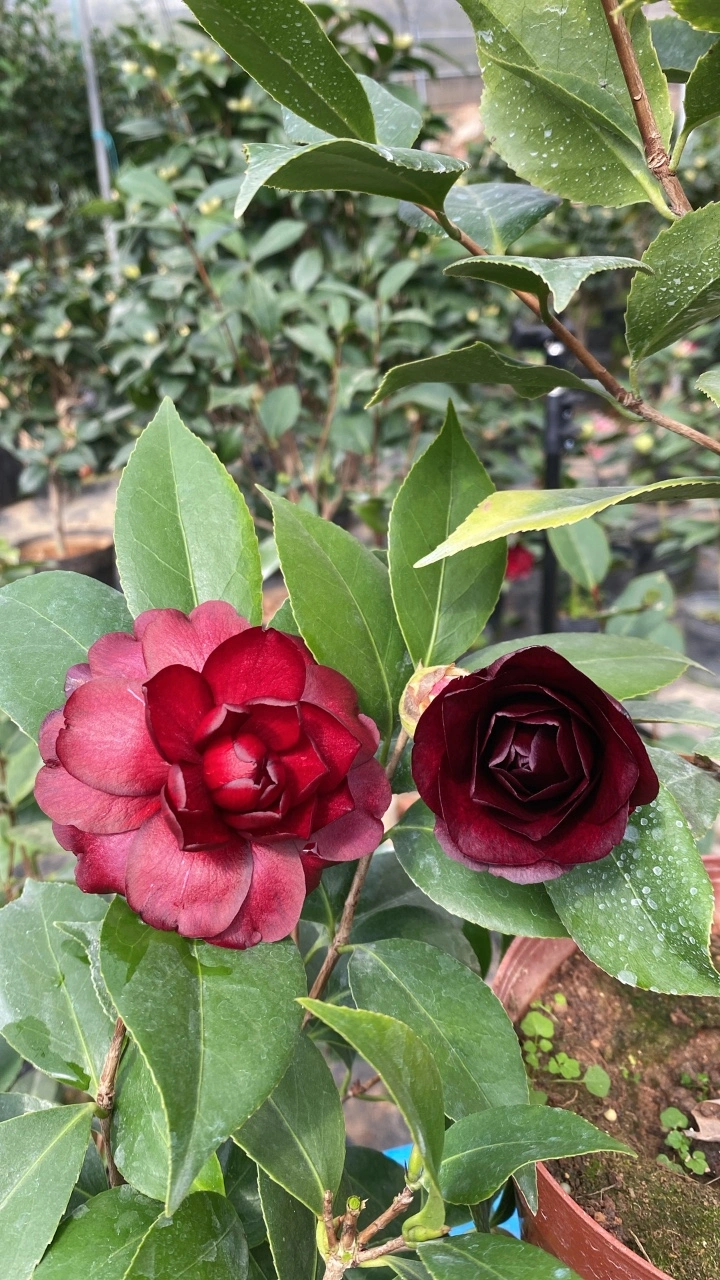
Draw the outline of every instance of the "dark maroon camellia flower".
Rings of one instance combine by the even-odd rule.
[[[119,892],[148,924],[236,949],[285,938],[298,921],[306,893],[316,887],[326,864],[359,858],[375,849],[383,836],[382,816],[392,797],[383,769],[374,758],[379,736],[373,721],[358,712],[355,688],[337,671],[318,665],[301,639],[251,625],[227,603],[209,601],[187,616],[173,609],[150,610],[136,618],[133,635],[118,632],[101,637],[89,650],[88,663],[68,671],[65,708],[50,713],[41,727],[40,746],[45,765],[36,781],[37,802],[54,821],[57,840],[77,856],[76,881],[86,893]]]
[[[623,707],[555,651],[545,646],[531,646],[498,659],[484,670],[452,680],[431,703],[417,723],[411,767],[420,795],[437,816],[435,835],[447,854],[469,867],[524,884],[555,878],[575,865],[604,858],[623,839],[629,815],[637,806],[649,803],[658,795],[658,782],[643,743]]]

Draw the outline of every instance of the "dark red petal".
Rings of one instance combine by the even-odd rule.
[[[93,788],[71,776],[61,765],[47,765],[39,771],[35,785],[35,796],[38,804],[49,817],[60,824],[73,826],[98,835],[113,834],[136,829],[159,808],[159,798],[155,796],[118,796]]]
[[[197,762],[200,757],[194,744],[197,727],[214,706],[211,691],[202,676],[191,667],[173,665],[165,667],[144,685],[150,733],[161,755],[170,763]]]
[[[146,725],[145,702],[140,687],[115,678],[99,678],[90,681],[79,688],[67,702],[64,711],[66,727],[58,734],[56,754],[69,773],[89,785],[116,795],[148,795],[158,793],[167,778],[168,765],[159,755],[151,739]]]
[[[183,665],[201,671],[210,654],[222,643],[248,629],[250,625],[230,604],[220,601],[211,601],[200,605],[187,616],[175,609],[162,609],[147,611],[135,620],[135,634],[141,640],[149,676],[154,675],[166,666]]]
[[[192,851],[213,848],[227,844],[235,835],[222,820],[205,785],[200,766],[187,766],[173,765],[170,771],[167,785],[162,794],[162,811],[180,846],[185,850]]]
[[[91,646],[88,652],[88,660],[91,673],[93,677],[111,676],[138,681],[146,680],[148,674],[141,644],[133,635],[121,632],[105,634]]]
[[[249,709],[249,714],[243,725],[243,731],[251,733],[259,737],[272,752],[281,752],[290,750],[296,746],[300,738],[301,728],[298,707],[265,702],[253,704]]]
[[[58,843],[75,854],[78,860],[75,870],[75,880],[81,890],[87,893],[125,893],[125,874],[129,850],[136,832],[127,832],[111,835],[98,835],[79,830],[73,826],[54,824],[53,830]]]
[[[41,756],[46,764],[58,764],[56,751],[57,735],[64,726],[64,709],[50,711],[43,721],[40,727],[38,739],[38,744]]]
[[[619,808],[627,805],[636,787],[640,774],[639,765],[629,746],[607,724],[601,734],[601,758],[597,771],[597,784],[592,801],[584,810],[583,817],[589,822],[600,824],[610,820]]]
[[[379,732],[373,721],[368,717],[359,713],[357,693],[350,681],[334,669],[317,665],[308,668],[302,698],[303,703],[311,703],[331,713],[360,743],[361,751],[357,762],[361,763],[375,755],[379,741]]]
[[[301,852],[301,859],[305,878],[306,894],[312,893],[319,885],[323,872],[330,864],[315,855]]]
[[[299,840],[304,843],[310,836],[314,826],[313,822],[315,803],[314,796],[286,811],[281,807],[277,810],[260,811],[235,814],[225,810],[224,815],[228,825],[241,832],[251,834],[258,840]]]
[[[284,702],[297,702],[301,695],[305,681],[306,666],[301,653],[289,637],[277,631],[251,628],[220,645],[209,657],[202,672],[213,692],[215,702],[239,706],[252,701],[263,701],[271,697]]]
[[[313,826],[316,832],[348,813],[354,811],[355,803],[346,779],[334,792],[318,796],[316,801]]]
[[[389,806],[392,796],[390,785],[382,768],[377,761],[372,760],[350,771],[347,779],[354,805],[354,810],[314,832],[309,851],[329,861],[348,861],[362,857],[375,850],[384,838],[384,830],[381,818]]]
[[[222,933],[208,938],[215,945],[244,950],[261,942],[276,942],[288,936],[299,920],[306,893],[305,875],[299,853],[292,845],[267,845],[252,843],[252,877],[249,891],[242,907],[230,926]]]
[[[252,857],[249,844],[238,836],[223,847],[206,852],[181,851],[162,814],[146,821],[136,834],[129,853],[126,875],[126,894],[129,905],[149,924],[158,929],[176,930],[185,937],[212,937],[226,929],[237,914],[247,895],[252,873]]]
[[[443,726],[443,699],[441,694],[433,700],[421,716],[416,727],[411,760],[411,768],[414,781],[423,800],[435,813],[439,812],[439,777],[441,764],[445,756],[445,740]]]
[[[491,866],[466,859],[450,838],[443,820],[437,819],[434,835],[448,856],[478,872],[486,872],[515,883],[528,884],[558,878],[567,868],[550,861],[538,861],[529,866]]]
[[[286,775],[285,785],[291,793],[291,804],[296,804],[315,794],[320,785],[326,783],[330,770],[316,748],[315,743],[305,738],[291,751],[284,753],[280,759]],[[345,776],[346,770],[341,773],[340,778]]]
[[[358,759],[361,748],[357,733],[353,733],[333,715],[321,707],[304,702],[299,705],[303,728],[327,766],[326,775],[322,785],[322,790],[330,790],[335,788],[347,774],[354,762]]]
[[[88,663],[80,663],[69,668],[66,674],[64,685],[64,691],[67,699],[79,688],[89,680],[91,679],[91,671]]]

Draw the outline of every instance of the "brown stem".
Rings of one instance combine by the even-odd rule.
[[[358,1080],[351,1084],[341,1101],[345,1102],[353,1098],[361,1097],[377,1085],[381,1079],[380,1075],[376,1074],[366,1081],[360,1081]]]
[[[373,1238],[391,1222],[408,1208],[412,1202],[415,1194],[411,1188],[405,1186],[402,1192],[395,1197],[391,1205],[360,1233],[358,1237],[358,1243],[362,1246]]]
[[[392,753],[385,770],[388,780],[392,781],[404,751],[409,739],[408,733],[403,729],[401,729],[396,740],[395,746]]]
[[[588,371],[621,405],[646,420],[671,431],[715,453],[720,455],[720,442],[683,423],[669,417],[649,405],[622,385],[592,354],[576,336],[554,315],[543,319],[537,297],[521,290],[513,290],[516,295],[538,318],[543,320],[553,333]],[[417,206],[445,230],[473,256],[484,256],[487,251],[447,218],[426,206]]]
[[[115,1097],[115,1081],[125,1042],[126,1030],[123,1020],[118,1016],[110,1045],[101,1074],[96,1099],[98,1106],[106,1113],[101,1122],[103,1140],[110,1186],[115,1187],[123,1184],[124,1180],[115,1164],[111,1147],[111,1120]]]
[[[362,1251],[357,1255],[357,1263],[361,1264],[390,1254],[392,1254],[415,1247],[406,1242],[402,1236],[393,1239],[371,1249]]]
[[[323,1219],[328,1242],[328,1247],[330,1252],[336,1249],[338,1243],[335,1231],[333,1215],[333,1194],[331,1190],[326,1190],[323,1199]]]
[[[65,557],[67,549],[65,537],[65,506],[62,482],[55,471],[51,470],[48,475],[48,496],[54,544],[57,556],[61,559]]]
[[[601,0],[631,100],[644,148],[649,170],[661,183],[674,213],[680,217],[692,211],[692,207],[677,176],[670,169],[670,161],[648,97],[630,32],[623,14],[618,7],[617,0]]]

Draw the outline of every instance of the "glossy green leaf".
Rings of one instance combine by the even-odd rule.
[[[241,1220],[249,1248],[254,1248],[264,1242],[267,1234],[261,1206],[258,1185],[258,1166],[231,1139],[219,1149],[218,1156],[223,1173],[226,1196],[233,1205]]]
[[[319,1019],[343,1036],[382,1078],[388,1092],[403,1115],[415,1144],[421,1152],[427,1177],[431,1185],[437,1189],[437,1178],[444,1140],[444,1119],[442,1081],[432,1053],[414,1031],[403,1022],[389,1016],[365,1010],[334,1006],[319,1000],[305,999],[300,1002]]]
[[[602,527],[592,517],[579,522],[549,530],[549,541],[558,562],[576,583],[590,592],[603,581],[610,567],[612,556],[610,545]]]
[[[295,1047],[293,1058],[282,1079],[262,1106],[232,1137],[266,1173],[317,1215],[322,1216],[324,1190],[337,1191],[342,1175],[345,1157],[345,1127],[342,1106],[336,1085],[321,1053],[306,1036],[301,1036]]]
[[[701,838],[714,823],[720,811],[720,784],[712,774],[694,766],[677,754],[658,747],[648,747],[648,753],[658,777],[672,795],[688,822],[691,832],[696,839]]]
[[[714,32],[720,32],[720,11],[716,0],[669,0],[679,16],[697,28]]]
[[[69,666],[86,661],[88,648],[101,636],[110,631],[128,631],[132,629],[132,620],[122,595],[105,585],[81,574],[51,571],[20,579],[0,589],[0,706],[26,734],[35,739],[42,721],[49,711],[63,704],[65,677]]]
[[[446,1199],[456,1204],[475,1204],[488,1199],[498,1191],[509,1177],[525,1166],[536,1161],[571,1157],[598,1151],[633,1152],[627,1145],[603,1133],[587,1121],[569,1110],[527,1104],[503,1106],[465,1117],[447,1131],[440,1173],[441,1190]]]
[[[422,802],[418,801],[407,812],[401,821],[390,833],[398,860],[413,882],[431,899],[461,918],[500,932],[535,937],[564,937],[566,932],[542,885],[517,885],[485,872],[476,872],[449,858],[443,851],[434,836],[435,817]]]
[[[190,1190],[191,1195],[197,1192],[212,1192],[225,1196],[224,1180],[221,1166],[216,1152],[212,1152],[194,1180]]]
[[[274,615],[269,624],[270,626],[287,634],[296,635],[300,635],[299,629],[295,620],[289,596],[281,605]]]
[[[720,115],[720,42],[716,42],[708,52],[701,57],[687,82],[684,101],[685,111],[685,122],[673,156],[674,164],[690,133],[702,125]]]
[[[115,1023],[103,1008],[94,989],[87,954],[77,941],[56,927],[62,920],[100,922],[108,909],[103,898],[82,893],[75,885],[27,880],[22,896],[0,910],[0,1033],[21,1054],[41,1070],[70,1086],[95,1094]]]
[[[720,407],[720,365],[714,367],[707,371],[698,378],[695,385],[698,389],[704,392],[714,403]]]
[[[36,1110],[0,1124],[0,1251],[3,1280],[28,1280],[53,1236],[68,1202],[82,1166],[90,1134],[92,1104]]]
[[[618,206],[658,196],[646,167],[632,105],[602,7],[590,0],[570,0],[560,20],[548,21],[546,0],[460,0],[476,31],[485,87],[482,106],[483,124],[497,151],[519,176],[561,196],[591,204]],[[632,20],[633,41],[649,97],[666,145],[673,123],[668,91],[644,18],[638,13]]]
[[[462,662],[471,670],[484,669],[502,655],[533,645],[547,645],[561,654],[597,684],[619,700],[639,697],[670,684],[686,670],[691,661],[675,651],[641,638],[576,632],[530,636],[488,647]]]
[[[387,373],[366,407],[370,408],[405,388],[421,383],[508,385],[524,398],[535,398],[547,394],[556,387],[565,387],[595,393],[607,398],[599,385],[579,377],[563,369],[548,365],[534,365],[503,356],[487,343],[479,341],[470,346],[396,366]]]
[[[319,1258],[316,1242],[316,1217],[309,1209],[291,1196],[277,1183],[260,1170],[258,1174],[259,1193],[271,1252],[278,1280],[315,1280]]]
[[[383,737],[390,737],[395,720],[398,702],[412,669],[394,612],[387,569],[373,553],[345,530],[266,490],[262,490],[273,509],[275,535],[284,578],[289,591],[293,613],[305,641],[317,660],[342,672],[356,687],[361,709],[375,720]]]
[[[181,421],[171,402],[166,399],[139,439],[123,473],[117,499],[115,541],[119,573],[130,608],[135,615],[147,609],[173,607],[188,613],[197,605],[208,600],[226,600],[255,625],[261,621],[261,564],[253,522],[239,489],[217,457]]]
[[[170,1165],[170,1143],[166,1113],[164,1109],[162,1097],[147,1065],[134,1043],[129,1042],[122,1057],[117,1077],[115,1104],[112,1117],[111,1141],[115,1163],[126,1181],[137,1190],[151,1199],[164,1201],[168,1184]]]
[[[304,988],[304,974],[296,948],[288,944],[260,945],[245,951],[223,950],[145,926],[120,897],[113,900],[101,934],[101,969],[119,1013],[149,1066],[160,1092],[169,1132],[170,1160],[165,1202],[171,1213],[179,1204],[212,1151],[262,1104],[287,1069],[295,1048],[300,1020],[294,1000]],[[188,1025],[198,1028],[189,1036]]]
[[[276,441],[295,425],[301,409],[301,398],[297,387],[293,384],[285,384],[269,390],[260,403],[258,410],[258,415],[270,439]]]
[[[195,1280],[245,1280],[248,1264],[248,1251],[241,1224],[231,1204],[221,1195],[204,1192],[191,1195],[170,1218],[165,1217],[163,1207],[126,1185],[105,1192],[94,1198],[65,1223],[36,1273],[37,1280],[131,1280],[164,1280],[185,1275]]]
[[[699,325],[716,319],[720,313],[720,204],[714,203],[689,213],[662,231],[645,252],[641,261],[652,268],[653,274],[638,273],[635,277],[628,298],[626,321],[627,340],[632,360],[636,363],[685,336]]]
[[[19,744],[13,746],[5,768],[5,789],[10,806],[15,807],[32,792],[37,774],[42,762],[37,746],[33,740],[20,738]]]
[[[574,524],[613,506],[639,502],[664,501],[685,501],[691,498],[711,498],[720,496],[720,481],[698,477],[689,477],[682,480],[669,479],[642,486],[610,486],[553,490],[501,490],[488,496],[445,541],[419,563],[430,564],[470,547],[516,533],[554,528]]]
[[[504,539],[450,563],[424,570],[414,569],[415,563],[441,540],[495,487],[462,432],[454,407],[450,402],[442,431],[411,469],[398,492],[391,511],[388,539],[388,554],[391,588],[396,611],[412,660],[427,666],[452,662],[472,645],[485,625],[497,601],[506,567],[506,544]]]
[[[546,886],[565,927],[584,952],[603,969],[626,984],[673,994],[720,995],[720,977],[709,959],[709,939],[714,906],[713,890],[687,823],[673,797],[662,785],[658,799],[632,814],[623,842],[603,860],[576,867]]]
[[[512,183],[498,182],[457,185],[448,193],[444,208],[448,218],[476,243],[490,253],[501,253],[560,203],[559,198],[524,183]],[[414,204],[401,203],[398,216],[409,225],[430,234],[447,235],[446,231]]]
[[[404,1280],[431,1280],[431,1274],[418,1257],[408,1257],[401,1254],[388,1256],[388,1263],[394,1272]]]
[[[375,137],[373,117],[366,94],[358,79],[327,36],[315,15],[302,0],[192,0],[189,6],[205,30],[255,80],[276,100],[316,126],[340,137],[357,137],[373,141]]]
[[[11,1086],[17,1077],[23,1064],[23,1057],[0,1035],[0,1094]],[[0,1112],[0,1118],[7,1118],[2,1116]]]
[[[235,217],[242,216],[258,190],[267,185],[293,191],[340,190],[360,192],[420,203],[433,209],[441,210],[448,192],[467,167],[464,162],[454,157],[412,148],[386,146],[348,139],[335,139],[306,146],[286,146],[273,143],[251,143],[246,146],[247,167],[242,175],[235,210]]]
[[[715,36],[699,31],[686,22],[671,15],[651,20],[650,25],[651,36],[662,68],[669,80],[675,82],[686,82],[698,61],[714,43]]]
[[[14,1091],[0,1093],[0,1122],[20,1116],[32,1111],[49,1109],[54,1103],[34,1095]]]
[[[581,1280],[576,1272],[540,1248],[501,1236],[473,1233],[442,1242],[432,1242],[419,1247],[419,1256],[434,1280]]]
[[[644,266],[637,259],[606,256],[547,259],[540,258],[485,255],[463,259],[445,269],[445,274],[454,277],[478,279],[498,284],[510,289],[524,291],[537,295],[543,305],[549,303],[557,314],[566,308],[583,282],[589,277],[600,272],[623,269],[639,270]]]
[[[368,76],[358,75],[370,103],[375,123],[376,141],[388,147],[412,147],[422,129],[423,121],[421,113],[412,106],[395,95],[388,86]]]
[[[624,707],[635,721],[641,723],[671,723],[700,725],[720,730],[720,714],[702,706],[682,701],[670,701],[664,702],[658,699],[649,698],[628,700]]]

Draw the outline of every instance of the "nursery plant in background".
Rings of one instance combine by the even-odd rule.
[[[0,590],[0,706],[43,754],[36,797],[76,864],[76,884],[29,881],[0,912],[0,1015],[12,1075],[20,1059],[63,1089],[38,1106],[37,1094],[5,1093],[0,1116],[0,1240],[11,1280],[183,1274],[243,1279],[251,1270],[286,1280],[339,1280],[348,1269],[377,1264],[405,1277],[575,1280],[579,1270],[497,1231],[514,1207],[513,1178],[529,1214],[537,1208],[536,1162],[600,1151],[632,1156],[629,1146],[568,1109],[532,1103],[521,1044],[484,977],[493,934],[576,943],[595,964],[627,987],[716,1000],[720,981],[709,950],[714,894],[697,845],[720,808],[715,733],[689,759],[646,745],[636,728],[674,716],[656,695],[689,667],[688,658],[650,633],[556,634],[488,646],[482,634],[502,589],[509,537],[551,529],[577,552],[593,518],[624,504],[718,497],[720,483],[701,475],[634,485],[498,491],[448,404],[443,428],[409,468],[392,505],[385,547],[369,547],[280,485],[261,488],[289,598],[263,630],[260,550],[248,505],[226,469],[166,400],[131,452],[117,496],[115,542],[122,592],[81,576],[54,571],[16,580]],[[570,387],[718,455],[718,442],[643,397],[643,361],[720,313],[717,204],[693,209],[667,155],[673,123],[668,89],[642,13],[601,0],[572,0],[550,21],[544,5],[469,3],[484,71],[484,123],[520,182],[462,186],[463,162],[414,145],[423,120],[383,86],[357,75],[301,0],[192,0],[197,19],[281,108],[285,139],[248,143],[236,211],[243,217],[268,184],[285,192],[354,191],[400,202],[399,216],[456,246],[447,276],[513,291],[573,355],[573,370],[516,359],[484,339],[377,372],[371,404],[422,383],[509,385],[522,398]],[[638,258],[605,254],[561,259],[505,253],[560,197],[614,208],[645,201],[668,224]],[[558,317],[586,280],[603,271],[633,272],[626,319],[631,376],[626,387]],[[347,1145],[343,1115],[357,1057],[367,1062],[406,1123],[412,1148],[404,1170],[377,1152]],[[587,1069],[588,1093],[599,1098],[607,1083]],[[418,789],[422,798],[404,809],[389,798]],[[163,195],[160,226],[179,221]]]

